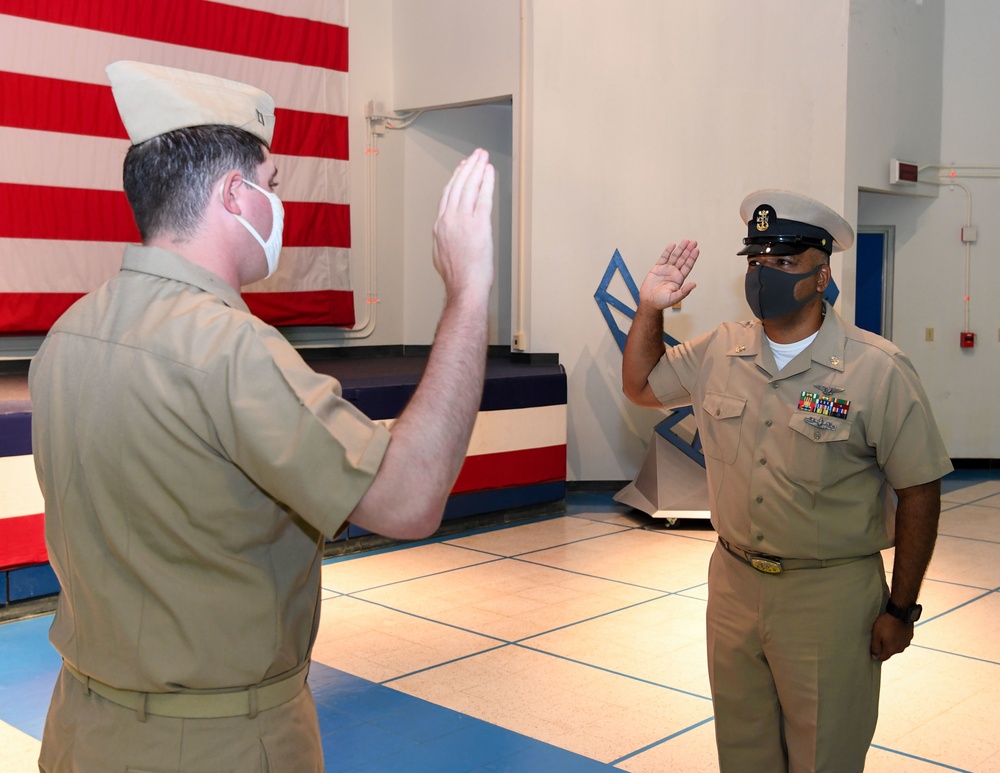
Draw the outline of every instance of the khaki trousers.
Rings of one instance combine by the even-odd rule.
[[[324,766],[316,708],[308,685],[289,702],[258,714],[252,719],[246,716],[211,719],[180,719],[149,715],[140,722],[137,712],[117,705],[85,689],[83,684],[63,668],[57,680],[43,733],[39,770],[45,773],[206,773],[322,773]]]
[[[881,669],[870,657],[871,629],[889,594],[880,554],[837,566],[786,571],[773,576],[759,572],[718,545],[709,567],[707,619],[708,660],[721,773],[857,773],[861,770],[876,727]]]

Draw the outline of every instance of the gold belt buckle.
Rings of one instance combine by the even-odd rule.
[[[782,566],[779,560],[770,558],[766,558],[759,556],[748,556],[748,560],[752,567],[761,572],[771,574],[777,574],[782,572]]]

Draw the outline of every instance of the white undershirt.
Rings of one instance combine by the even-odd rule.
[[[808,337],[799,341],[788,344],[781,344],[773,342],[765,335],[764,337],[771,349],[779,371],[790,361],[807,347],[818,335],[818,331]]]

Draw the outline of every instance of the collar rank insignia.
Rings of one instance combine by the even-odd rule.
[[[837,387],[830,386],[819,384],[813,384],[814,388],[820,390],[824,396],[830,396],[834,394],[843,392],[844,389]]]
[[[737,353],[741,353],[746,350],[746,346],[742,344],[740,344],[735,348],[735,352]]]
[[[803,391],[798,404],[798,410],[816,414],[844,419],[848,417],[851,401]]]
[[[821,429],[828,430],[836,429],[836,425],[830,422],[810,416],[805,418],[806,423]]]
[[[830,362],[832,366],[839,366],[841,361],[838,357],[834,356],[830,356]]]

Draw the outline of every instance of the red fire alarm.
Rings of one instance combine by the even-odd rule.
[[[975,333],[971,332],[962,332],[960,335],[960,344],[961,348],[973,348],[975,344]]]

